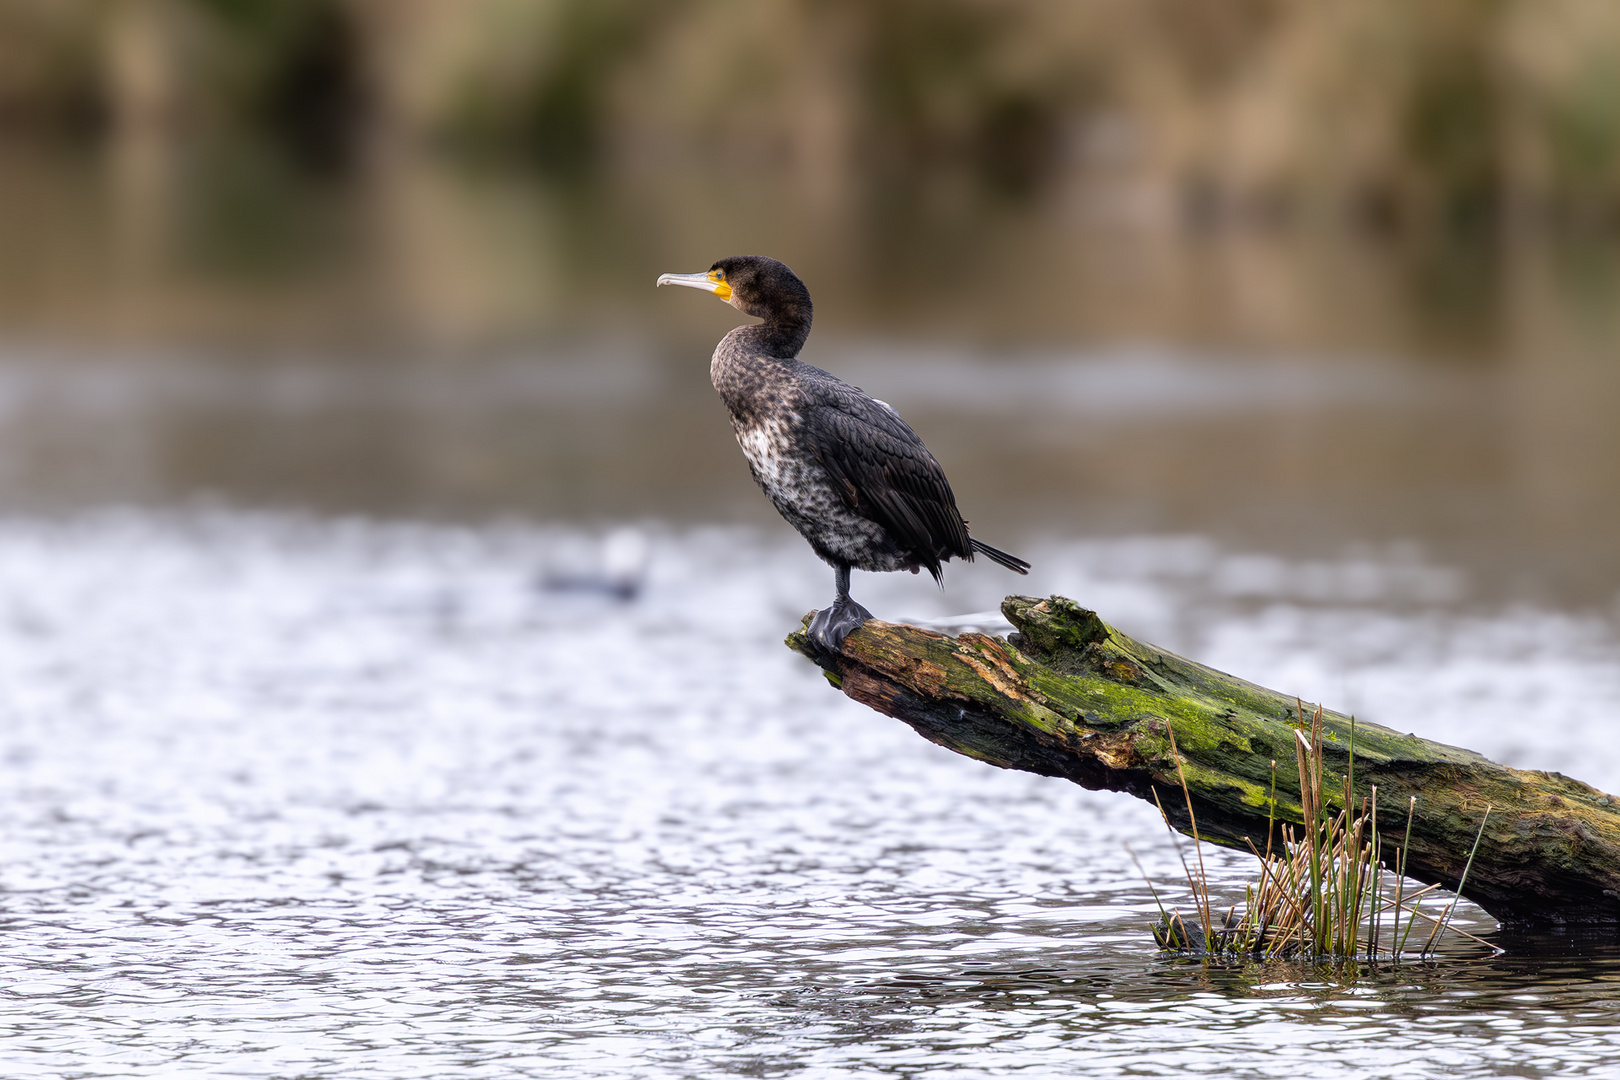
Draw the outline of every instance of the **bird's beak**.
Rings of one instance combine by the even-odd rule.
[[[656,282],[658,286],[670,284],[700,289],[714,294],[723,300],[729,301],[731,296],[731,288],[719,270],[690,274],[676,274],[668,273],[660,275]]]

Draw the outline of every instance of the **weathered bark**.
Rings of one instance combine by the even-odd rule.
[[[1012,596],[1001,607],[1019,631],[1006,640],[972,633],[953,638],[931,631],[872,620],[849,636],[838,656],[822,653],[800,630],[787,643],[817,662],[846,696],[905,722],[932,742],[991,764],[1068,779],[1088,788],[1116,790],[1152,801],[1155,791],[1177,828],[1188,832],[1187,812],[1168,735],[1172,727],[1202,837],[1235,846],[1265,846],[1274,777],[1277,823],[1301,821],[1295,734],[1296,700],[1129,638],[1069,599]],[[1620,923],[1620,800],[1561,774],[1508,768],[1472,752],[1358,721],[1354,730],[1353,784],[1358,804],[1377,785],[1379,826],[1388,856],[1404,837],[1409,797],[1417,797],[1406,870],[1409,877],[1455,889],[1488,805],[1491,811],[1463,894],[1502,921],[1518,923]],[[1324,785],[1339,806],[1351,743],[1351,719],[1324,712]]]

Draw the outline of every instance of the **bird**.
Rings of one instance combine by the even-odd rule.
[[[873,615],[850,597],[850,570],[882,572],[927,570],[942,585],[942,563],[954,558],[972,561],[976,552],[1021,575],[1029,571],[1029,562],[971,537],[941,465],[892,406],[798,358],[811,330],[813,308],[808,288],[788,266],[764,255],[721,258],[705,272],[660,275],[656,282],[704,290],[762,322],[732,329],[717,345],[710,364],[711,380],[729,412],[733,431],[757,483],[780,514],[835,571],[835,603],[812,616],[809,638],[833,654],[841,652],[845,637]]]

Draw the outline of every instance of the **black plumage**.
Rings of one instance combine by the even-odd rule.
[[[722,259],[704,274],[662,275],[658,282],[705,289],[764,322],[734,329],[716,346],[710,376],[728,409],[736,437],[761,488],[783,516],[835,570],[837,599],[811,621],[811,634],[825,647],[837,652],[846,634],[872,615],[849,597],[849,570],[887,571],[927,569],[937,582],[942,576],[942,564],[952,558],[971,560],[977,552],[1018,573],[1027,573],[1029,563],[970,537],[942,468],[920,439],[891,406],[797,358],[809,332],[814,311],[807,288],[784,264],[759,255]]]

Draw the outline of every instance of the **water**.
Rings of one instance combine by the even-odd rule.
[[[590,575],[604,535],[574,526],[381,524],[350,518],[197,509],[81,512],[0,523],[0,928],[0,1070],[8,1077],[975,1077],[1210,1073],[1229,1077],[1608,1076],[1620,1071],[1620,945],[1612,938],[1499,939],[1507,954],[1453,946],[1443,962],[1339,982],[1290,966],[1218,972],[1156,954],[1146,928],[1154,906],[1122,845],[1131,843],[1163,890],[1176,894],[1174,851],[1145,803],[958,758],[840,696],[780,638],[829,587],[827,571],[781,531],[645,525],[649,574],[636,600],[540,588],[547,575]],[[1474,602],[1461,574],[1404,549],[1307,562],[1176,535],[1031,543],[1038,589],[1078,596],[1130,630],[1266,683],[1526,766],[1557,769],[1620,790],[1620,749],[1606,731],[1620,697],[1620,645],[1608,614]],[[910,576],[859,577],[856,594],[882,616],[924,618],[992,608],[1007,580],[989,565],[955,569],[946,593]],[[1222,895],[1239,896],[1248,860],[1210,853]],[[1465,906],[1462,925],[1491,935],[1489,919]]]

